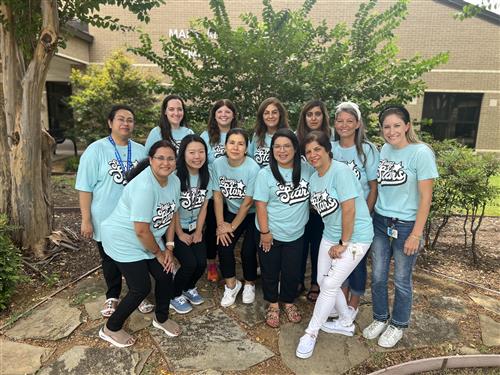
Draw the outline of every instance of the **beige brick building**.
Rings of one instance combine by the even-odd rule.
[[[433,118],[435,136],[442,138],[456,138],[480,151],[500,152],[500,16],[492,13],[463,21],[454,20],[453,15],[465,3],[460,0],[414,0],[410,3],[408,17],[397,30],[401,57],[413,56],[417,53],[426,57],[445,51],[449,51],[449,61],[424,76],[428,86],[423,96],[413,100],[408,107],[414,119]],[[69,67],[101,63],[116,49],[138,44],[136,34],[132,32],[122,33],[90,28],[84,37],[76,35],[70,42],[67,49],[58,54],[51,66],[48,80],[52,82],[68,82]],[[168,0],[166,5],[152,11],[150,24],[139,24],[121,8],[107,7],[102,9],[101,13],[118,17],[122,22],[142,27],[156,41],[162,36],[176,35],[182,37],[187,33],[191,20],[211,15],[208,0]],[[362,0],[318,0],[311,13],[311,17],[318,22],[324,19],[331,26],[343,21],[351,24]],[[226,0],[226,7],[234,25],[242,24],[239,18],[240,13],[252,12],[259,15],[262,7],[262,0]],[[296,9],[302,4],[303,0],[272,0],[274,9]],[[137,65],[149,70],[158,71],[154,65],[145,60],[134,56]],[[394,0],[379,0],[379,10],[390,6]]]

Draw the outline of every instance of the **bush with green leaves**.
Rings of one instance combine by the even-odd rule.
[[[7,308],[12,294],[14,291],[17,283],[22,280],[21,270],[21,256],[18,249],[13,244],[10,237],[10,233],[14,228],[8,224],[8,217],[4,214],[0,214],[0,310],[3,310]]]
[[[208,110],[217,99],[227,98],[235,102],[244,120],[253,118],[260,103],[269,96],[276,96],[284,103],[290,114],[291,124],[295,128],[300,110],[304,103],[314,98],[322,99],[332,112],[337,102],[348,99],[359,103],[366,118],[389,102],[404,103],[422,94],[425,87],[422,75],[447,60],[447,53],[442,53],[426,59],[419,56],[400,58],[394,31],[406,17],[408,0],[399,0],[385,10],[376,10],[377,0],[370,0],[360,6],[352,26],[342,22],[331,28],[324,21],[316,25],[308,15],[317,0],[307,0],[296,10],[274,10],[270,0],[263,0],[263,8],[260,18],[250,12],[239,16],[245,25],[236,27],[232,26],[223,0],[209,0],[213,16],[194,21],[188,39],[174,37],[161,39],[162,53],[153,50],[153,42],[148,34],[142,33],[140,37],[140,46],[129,50],[158,65],[164,73],[172,79],[169,90],[182,96],[190,102],[190,111],[194,120],[206,122]]]
[[[84,71],[74,69],[71,74],[71,81],[73,93],[68,101],[74,112],[74,127],[71,133],[78,140],[88,144],[95,140],[108,135],[107,117],[112,104],[125,104],[131,106],[135,113],[135,121],[134,138],[145,138],[151,128],[157,124],[159,117],[159,109],[158,96],[163,90],[158,79],[152,76],[146,75],[132,65],[133,61],[125,55],[123,51],[116,51],[105,62],[103,67],[91,66]]]
[[[499,173],[500,165],[498,158],[491,154],[475,154],[473,150],[464,146],[453,140],[433,141],[432,146],[436,154],[439,175],[434,184],[433,199],[426,230],[426,245],[434,249],[443,230],[452,216],[456,214],[463,214],[464,247],[468,249],[468,236],[472,237],[470,248],[474,264],[478,263],[478,254],[476,246],[477,234],[484,217],[486,205],[494,199],[499,192],[497,188],[491,183],[491,177]]]

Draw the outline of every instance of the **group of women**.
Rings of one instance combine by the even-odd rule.
[[[259,106],[253,137],[237,127],[237,108],[228,100],[217,100],[210,112],[207,130],[199,137],[188,128],[185,103],[179,96],[169,95],[163,100],[160,124],[151,131],[144,147],[130,140],[134,124],[133,110],[125,106],[113,107],[108,120],[111,135],[90,145],[82,156],[76,182],[82,209],[82,234],[97,241],[108,289],[103,315],[110,317],[99,333],[101,338],[119,347],[131,346],[135,339],[122,329],[124,322],[137,307],[155,309],[153,325],[170,336],[178,336],[182,329],[168,317],[169,306],[179,313],[187,313],[196,305],[204,302],[195,285],[207,268],[207,279],[217,281],[216,256],[225,283],[221,306],[232,306],[242,289],[242,303],[254,303],[255,283],[260,268],[264,299],[269,303],[265,319],[270,327],[279,327],[281,312],[290,322],[299,323],[302,318],[294,300],[305,288],[305,267],[309,253],[311,258],[311,278],[308,299],[316,302],[309,324],[297,347],[296,356],[306,359],[312,355],[319,331],[352,336],[360,298],[364,294],[367,276],[366,256],[369,249],[372,257],[372,283],[373,322],[363,330],[364,338],[377,339],[380,346],[392,347],[400,340],[409,322],[412,302],[412,271],[421,242],[424,225],[430,208],[433,180],[437,175],[433,151],[414,134],[407,109],[399,106],[386,107],[378,118],[385,143],[380,151],[366,139],[362,115],[356,103],[344,102],[336,107],[332,133],[325,104],[314,99],[303,107],[296,133],[290,129],[286,110],[277,98],[268,98]],[[391,257],[394,261],[395,294],[391,316],[388,304],[388,277]],[[243,283],[235,277],[235,245],[242,234],[241,256]],[[150,275],[155,279],[155,307],[146,300],[151,288]],[[130,290],[119,302],[122,274]],[[181,265],[175,269],[174,256]]]

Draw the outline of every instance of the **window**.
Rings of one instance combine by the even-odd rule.
[[[481,105],[483,94],[451,93],[436,93],[425,93],[422,117],[424,124],[426,120],[432,120],[432,125],[423,125],[423,130],[430,132],[436,139],[440,140],[454,138],[463,144],[475,148]]]

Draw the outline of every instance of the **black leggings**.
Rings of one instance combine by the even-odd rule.
[[[268,252],[264,252],[260,246],[258,253],[262,272],[261,275],[263,292],[265,300],[271,303],[281,302],[286,303],[293,303],[297,295],[297,290],[300,280],[303,243],[302,235],[299,239],[289,242],[284,242],[273,239],[273,244]],[[260,242],[260,233],[256,230],[256,241]]]
[[[122,274],[120,270],[112,258],[108,256],[105,252],[101,242],[97,241],[96,243],[101,259],[102,263],[103,275],[107,286],[106,299],[113,298],[119,299],[122,287]]]
[[[206,249],[207,259],[211,260],[215,260],[217,255],[216,230],[217,227],[213,199],[209,199],[207,207],[207,212],[205,221],[206,225],[204,235],[204,240],[206,245]]]
[[[315,211],[311,209],[309,220],[305,227],[303,251],[301,274],[301,283],[305,285],[305,275],[308,255],[310,248],[311,270],[311,285],[317,285],[317,268],[319,248],[323,232],[324,226],[321,216]]]
[[[244,231],[245,235],[241,250],[241,257],[244,279],[247,281],[255,281],[257,278],[257,269],[256,246],[254,235],[255,229],[255,213],[249,213],[241,224],[236,229],[233,233],[235,235],[231,239],[229,246],[225,246],[220,243],[217,245],[219,257],[220,267],[223,278],[227,279],[230,278],[235,277],[235,264],[234,249],[237,242]],[[224,220],[230,224],[236,215],[225,210],[224,213]]]
[[[150,273],[155,280],[155,298],[156,304],[155,309],[156,319],[159,323],[163,323],[168,319],[170,298],[172,298],[172,273],[168,273],[163,270],[163,266],[158,262],[156,258],[143,260],[133,262],[123,263],[114,261],[124,276],[129,290],[125,297],[119,303],[115,311],[107,321],[106,326],[110,331],[119,331],[123,326],[125,321],[148,295],[151,290],[151,286]]]
[[[205,244],[203,240],[199,243],[187,245],[179,239],[176,234],[175,241],[174,256],[177,258],[181,265],[174,277],[174,289],[173,296],[174,298],[180,296],[183,291],[195,288],[197,282],[205,271],[207,257]],[[195,231],[189,232],[183,228],[184,233],[191,234]]]

